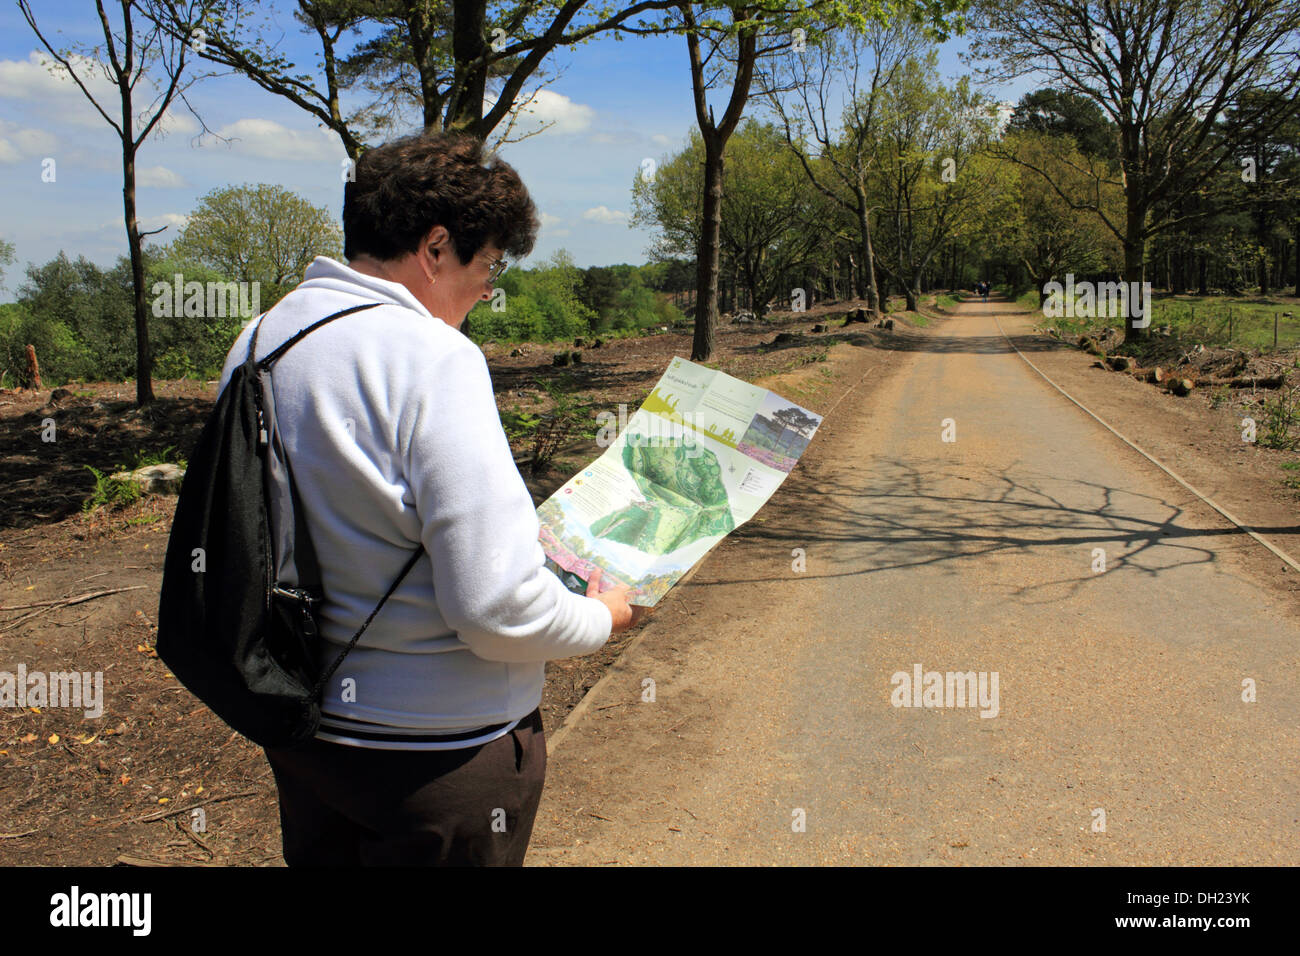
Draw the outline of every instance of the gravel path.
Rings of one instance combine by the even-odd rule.
[[[1298,622],[1297,605],[1260,579],[1278,566],[1230,525],[1052,390],[1013,353],[988,314],[995,305],[969,304],[842,403],[762,517],[727,540],[688,584],[677,589],[553,756],[529,864],[1296,864],[1300,807]],[[922,671],[987,674],[985,706],[900,706],[895,674]],[[806,550],[806,572],[790,568],[795,547]],[[1257,702],[1242,701],[1247,679],[1255,682]],[[654,702],[642,702],[646,677],[654,681]],[[942,440],[950,418],[956,441]]]

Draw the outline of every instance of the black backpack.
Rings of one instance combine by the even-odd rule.
[[[158,619],[157,653],[178,679],[232,728],[263,747],[291,747],[312,739],[319,725],[322,688],[424,551],[419,546],[343,652],[320,674],[316,658],[320,642],[316,613],[323,598],[318,563],[276,424],[270,370],[282,355],[305,336],[331,321],[380,304],[372,303],[342,310],[301,330],[259,362],[254,359],[260,324],[252,332],[246,361],[233,372],[201,434],[185,474],[166,553]]]

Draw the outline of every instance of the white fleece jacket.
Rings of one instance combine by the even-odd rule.
[[[369,614],[420,540],[427,550],[326,686],[322,709],[338,740],[341,727],[370,725],[376,736],[406,737],[411,743],[365,742],[388,749],[421,749],[419,734],[449,734],[517,720],[539,706],[546,660],[588,654],[607,642],[612,618],[602,602],[569,592],[545,566],[535,508],[516,467],[496,407],[484,354],[457,330],[434,317],[401,285],[361,274],[329,258],[317,257],[300,285],[267,313],[257,340],[257,357],[263,357],[299,330],[338,310],[372,301],[386,304],[336,320],[301,340],[272,369],[278,423],[320,563],[325,600],[321,615],[326,661],[331,663]],[[224,366],[221,388],[246,354],[252,323],[237,340]]]

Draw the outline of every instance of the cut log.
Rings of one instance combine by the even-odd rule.
[[[1267,388],[1271,389],[1280,388],[1285,384],[1286,378],[1285,373],[1274,376],[1239,376],[1230,378],[1210,380],[1210,384],[1217,385],[1225,385],[1232,388]]]

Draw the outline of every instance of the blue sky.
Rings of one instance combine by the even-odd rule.
[[[556,125],[524,141],[503,146],[499,153],[518,170],[542,214],[543,228],[527,267],[565,247],[580,267],[646,261],[651,232],[629,226],[632,181],[645,157],[660,161],[681,148],[695,124],[685,38],[629,36],[620,41],[607,36],[556,53],[544,66],[563,74],[539,93],[535,113]],[[53,76],[41,65],[41,46],[13,3],[0,4],[0,174],[5,184],[0,236],[15,244],[17,262],[5,270],[2,298],[11,300],[28,262],[44,263],[62,250],[107,266],[127,251],[122,216],[120,151],[116,134],[70,82]],[[174,236],[202,195],[222,185],[263,182],[281,185],[340,216],[344,152],[336,137],[292,104],[235,75],[203,80],[188,95],[207,126],[232,140],[229,144],[198,138],[199,126],[183,107],[173,109],[166,135],[151,137],[138,156],[138,207],[145,228],[168,225],[160,240]],[[37,22],[58,48],[101,40],[91,0],[35,1]],[[287,13],[279,13],[286,52],[306,68],[315,61],[313,46]],[[967,72],[956,56],[967,44],[959,38],[940,47],[941,71],[949,78]],[[101,101],[113,116],[115,90],[100,79],[94,89],[109,93]],[[1015,100],[1029,85],[995,91],[1001,100]],[[55,160],[55,182],[42,182],[42,162]],[[758,102],[752,101],[745,114],[763,118]],[[719,115],[726,104],[717,94],[710,99]]]

